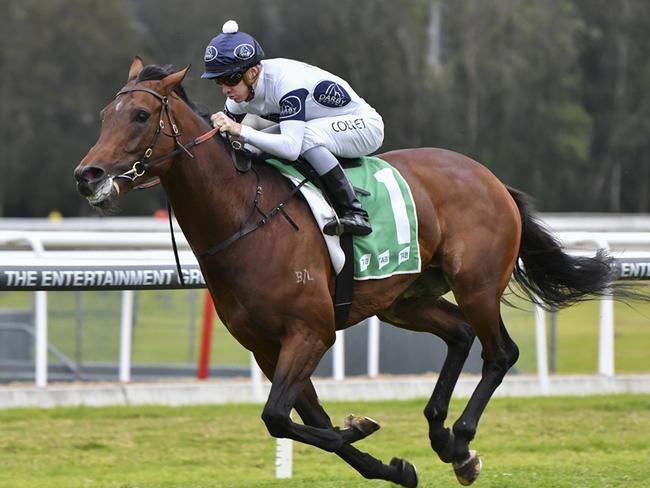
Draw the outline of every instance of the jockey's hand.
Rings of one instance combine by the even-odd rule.
[[[241,124],[240,124],[233,120],[224,113],[222,112],[218,112],[210,116],[213,127],[218,127],[221,133],[226,132],[235,137],[239,137],[241,133]]]

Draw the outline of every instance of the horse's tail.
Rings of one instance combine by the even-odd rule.
[[[613,259],[603,250],[599,250],[594,257],[571,256],[565,252],[557,239],[535,218],[527,195],[515,189],[508,187],[508,191],[514,200],[520,212],[522,224],[521,241],[519,255],[513,274],[514,280],[518,283],[528,299],[550,309],[558,309],[580,301],[610,293],[616,276],[616,272]]]

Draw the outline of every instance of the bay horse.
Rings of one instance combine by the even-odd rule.
[[[380,428],[369,418],[351,417],[343,428],[335,427],[319,401],[311,377],[321,358],[334,342],[336,329],[333,302],[335,276],[324,239],[304,200],[291,197],[282,207],[290,219],[279,216],[241,239],[233,239],[242,228],[259,219],[257,211],[270,212],[289,193],[289,183],[268,165],[255,164],[255,171],[241,172],[234,166],[229,147],[220,140],[189,99],[181,83],[190,67],[177,71],[143,63],[137,56],[130,67],[127,83],[101,113],[101,131],[97,141],[73,172],[79,192],[95,207],[109,209],[123,193],[158,177],[181,227],[198,260],[221,321],[243,346],[251,351],[272,386],[261,416],[271,436],[296,440],[335,453],[366,478],[387,480],[408,487],[416,487],[419,479],[412,463],[395,457],[388,465],[352,445]],[[419,274],[402,274],[383,279],[356,281],[346,328],[374,315],[399,328],[436,334],[449,346],[437,383],[424,410],[431,447],[443,462],[452,464],[459,482],[467,486],[477,479],[482,466],[478,454],[469,448],[485,406],[520,353],[502,321],[499,304],[512,276],[531,301],[538,300],[557,309],[611,288],[614,276],[610,258],[600,252],[593,257],[568,256],[551,233],[536,221],[526,195],[501,183],[485,166],[463,155],[444,149],[420,148],[391,151],[377,156],[394,166],[409,184],[417,210],[422,268]],[[483,374],[461,415],[450,428],[444,427],[451,395],[476,336],[482,345]],[[312,280],[296,280],[296,271],[307,270]],[[228,239],[230,244],[213,253],[205,252]],[[289,414],[295,408],[303,423],[294,422]],[[450,289],[457,304],[441,298]]]

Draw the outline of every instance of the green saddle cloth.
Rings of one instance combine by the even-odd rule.
[[[398,171],[387,162],[375,157],[362,157],[360,166],[345,169],[345,173],[355,187],[366,190],[370,195],[357,195],[364,209],[368,212],[373,231],[367,236],[354,236],[353,241],[355,265],[354,276],[357,280],[385,278],[396,274],[417,273],[421,268],[416,210],[412,195],[406,182]],[[275,159],[265,161],[294,181],[301,181],[305,178],[293,167]]]

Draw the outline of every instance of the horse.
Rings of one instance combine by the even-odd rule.
[[[342,428],[334,425],[318,398],[311,376],[326,351],[334,344],[336,328],[333,301],[336,276],[321,232],[303,198],[286,198],[291,185],[270,165],[256,164],[253,171],[242,171],[233,164],[232,152],[193,104],[181,84],[189,68],[178,70],[145,64],[137,55],[130,67],[126,84],[102,111],[99,139],[73,171],[78,191],[97,209],[112,209],[120,197],[132,189],[159,180],[181,228],[198,260],[221,321],[238,342],[251,351],[271,386],[261,417],[272,437],[293,439],[336,454],[367,479],[382,479],[407,487],[417,487],[419,477],[412,463],[396,456],[387,464],[352,445],[376,431],[380,425],[368,417],[349,417]],[[437,335],[447,344],[447,354],[433,391],[424,409],[431,448],[444,463],[450,463],[460,484],[473,484],[483,467],[479,454],[470,448],[481,416],[495,390],[519,357],[518,347],[508,333],[499,310],[512,277],[529,300],[557,309],[605,292],[613,286],[614,275],[611,257],[599,252],[593,257],[570,256],[536,217],[527,195],[504,184],[481,163],[455,152],[435,147],[394,150],[377,156],[394,166],[409,184],[417,210],[421,266],[420,273],[395,275],[389,278],[355,281],[346,328],[374,315],[395,327]],[[482,347],[482,376],[459,418],[450,427],[445,427],[451,395],[476,336]],[[268,216],[272,211],[280,215],[243,234],[241,229],[257,221],[260,212]],[[296,279],[297,271],[308,271],[310,280]],[[303,423],[292,420],[291,410],[295,409]],[[451,290],[456,303],[442,297]]]

